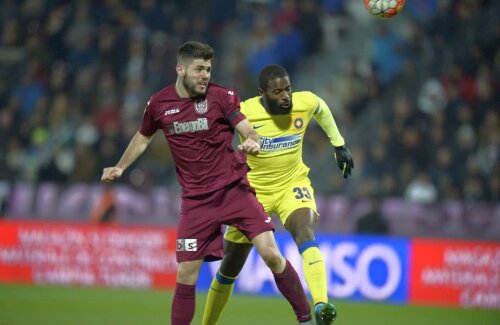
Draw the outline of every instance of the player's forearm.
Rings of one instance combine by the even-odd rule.
[[[235,127],[235,128],[238,132],[242,136],[244,140],[249,139],[254,141],[260,145],[260,137],[258,133],[253,128],[249,121],[246,119],[238,123]]]
[[[319,112],[314,115],[315,119],[327,135],[330,140],[331,144],[335,147],[344,146],[345,142],[338,128],[331,112],[329,108],[326,104],[322,99],[318,98],[320,102],[320,108]]]
[[[137,132],[132,139],[126,149],[124,153],[116,165],[116,167],[120,168],[124,170],[130,166],[145,150],[148,146],[152,138],[143,136],[141,133]]]
[[[244,138],[249,139],[250,139],[254,141],[260,145],[260,137],[258,133],[255,130],[251,129],[248,133],[246,137]]]

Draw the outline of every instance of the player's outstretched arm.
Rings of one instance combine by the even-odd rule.
[[[241,135],[245,139],[239,146],[238,144],[238,149],[245,152],[249,154],[258,154],[260,147],[260,137],[256,131],[253,128],[248,120],[244,119],[235,126],[235,128]]]
[[[314,115],[314,119],[315,119],[329,138],[331,143],[333,147],[344,146],[345,142],[337,127],[337,126],[331,111],[327,104],[319,97],[317,97],[318,101],[318,107]]]
[[[117,164],[113,167],[108,167],[103,169],[103,173],[101,177],[101,181],[106,182],[110,182],[115,180],[121,177],[126,168],[130,166],[145,150],[148,146],[151,141],[152,137],[147,137],[143,135],[139,132],[137,132],[132,139],[129,144],[124,153]]]
[[[329,138],[331,143],[335,149],[335,158],[338,166],[342,172],[343,177],[346,178],[351,175],[351,171],[354,167],[352,156],[349,150],[345,145],[345,142],[338,129],[330,109],[326,103],[322,99],[318,97],[318,101],[319,103],[318,108],[314,116],[315,119],[322,128]]]

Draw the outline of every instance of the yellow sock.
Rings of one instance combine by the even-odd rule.
[[[206,302],[203,316],[202,325],[215,325],[218,321],[223,310],[229,300],[231,296],[233,291],[235,278],[230,277],[223,275],[219,272],[218,272],[212,281],[208,294]]]
[[[328,302],[327,285],[327,278],[324,260],[319,249],[315,241],[308,241],[298,246],[303,259],[303,272],[311,294],[314,304]]]

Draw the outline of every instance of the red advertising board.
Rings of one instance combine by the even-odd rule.
[[[417,304],[430,304],[469,307],[491,308],[500,309],[500,242],[475,242],[440,240],[422,239],[414,239],[411,246],[410,283],[409,302]]]
[[[155,287],[174,288],[177,266],[175,254],[175,229],[164,228],[123,226],[104,226],[81,224],[27,221],[20,222],[0,221],[0,282],[23,282],[41,284],[65,284],[91,286],[125,287],[148,288]]]
[[[0,220],[0,282],[19,282],[39,284],[74,285],[137,288],[175,288],[177,266],[175,254],[176,247],[175,228],[115,225],[105,226],[73,223]],[[400,274],[396,272],[402,284],[393,298],[413,304],[426,304],[500,309],[500,242],[480,242],[437,239],[414,239],[398,245],[401,251]],[[356,242],[363,243],[362,238],[351,238],[345,243],[346,239],[342,237],[324,237],[323,250],[332,239],[336,246],[324,252],[325,256],[339,254],[341,247],[351,247]],[[366,271],[367,280],[372,275],[376,277],[374,268],[360,268],[359,259],[354,265],[348,264],[343,266]],[[213,275],[202,273],[200,287],[208,287]],[[343,260],[331,263],[332,270],[341,269]],[[369,249],[373,243],[363,246],[364,255]],[[360,288],[360,293],[351,292],[350,296],[356,298],[355,294],[367,293]],[[371,285],[372,291],[380,289],[379,285]],[[379,240],[375,246],[379,249],[384,240]],[[358,258],[367,265],[366,256]],[[409,258],[404,258],[404,252],[409,252]],[[353,283],[359,282],[354,276]],[[291,242],[292,252],[295,245]]]

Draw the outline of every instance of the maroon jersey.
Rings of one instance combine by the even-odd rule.
[[[244,157],[241,153],[235,151],[232,146],[232,142],[234,134],[234,126],[246,118],[240,112],[240,99],[236,93],[226,88],[213,84],[209,84],[206,95],[197,99],[185,98],[180,98],[176,92],[174,85],[169,86],[156,93],[151,97],[145,110],[142,124],[139,131],[143,135],[148,137],[153,135],[157,129],[162,129],[167,140],[175,162],[178,179],[183,191],[183,197],[190,197],[210,193],[223,187],[242,177],[248,170]]]

